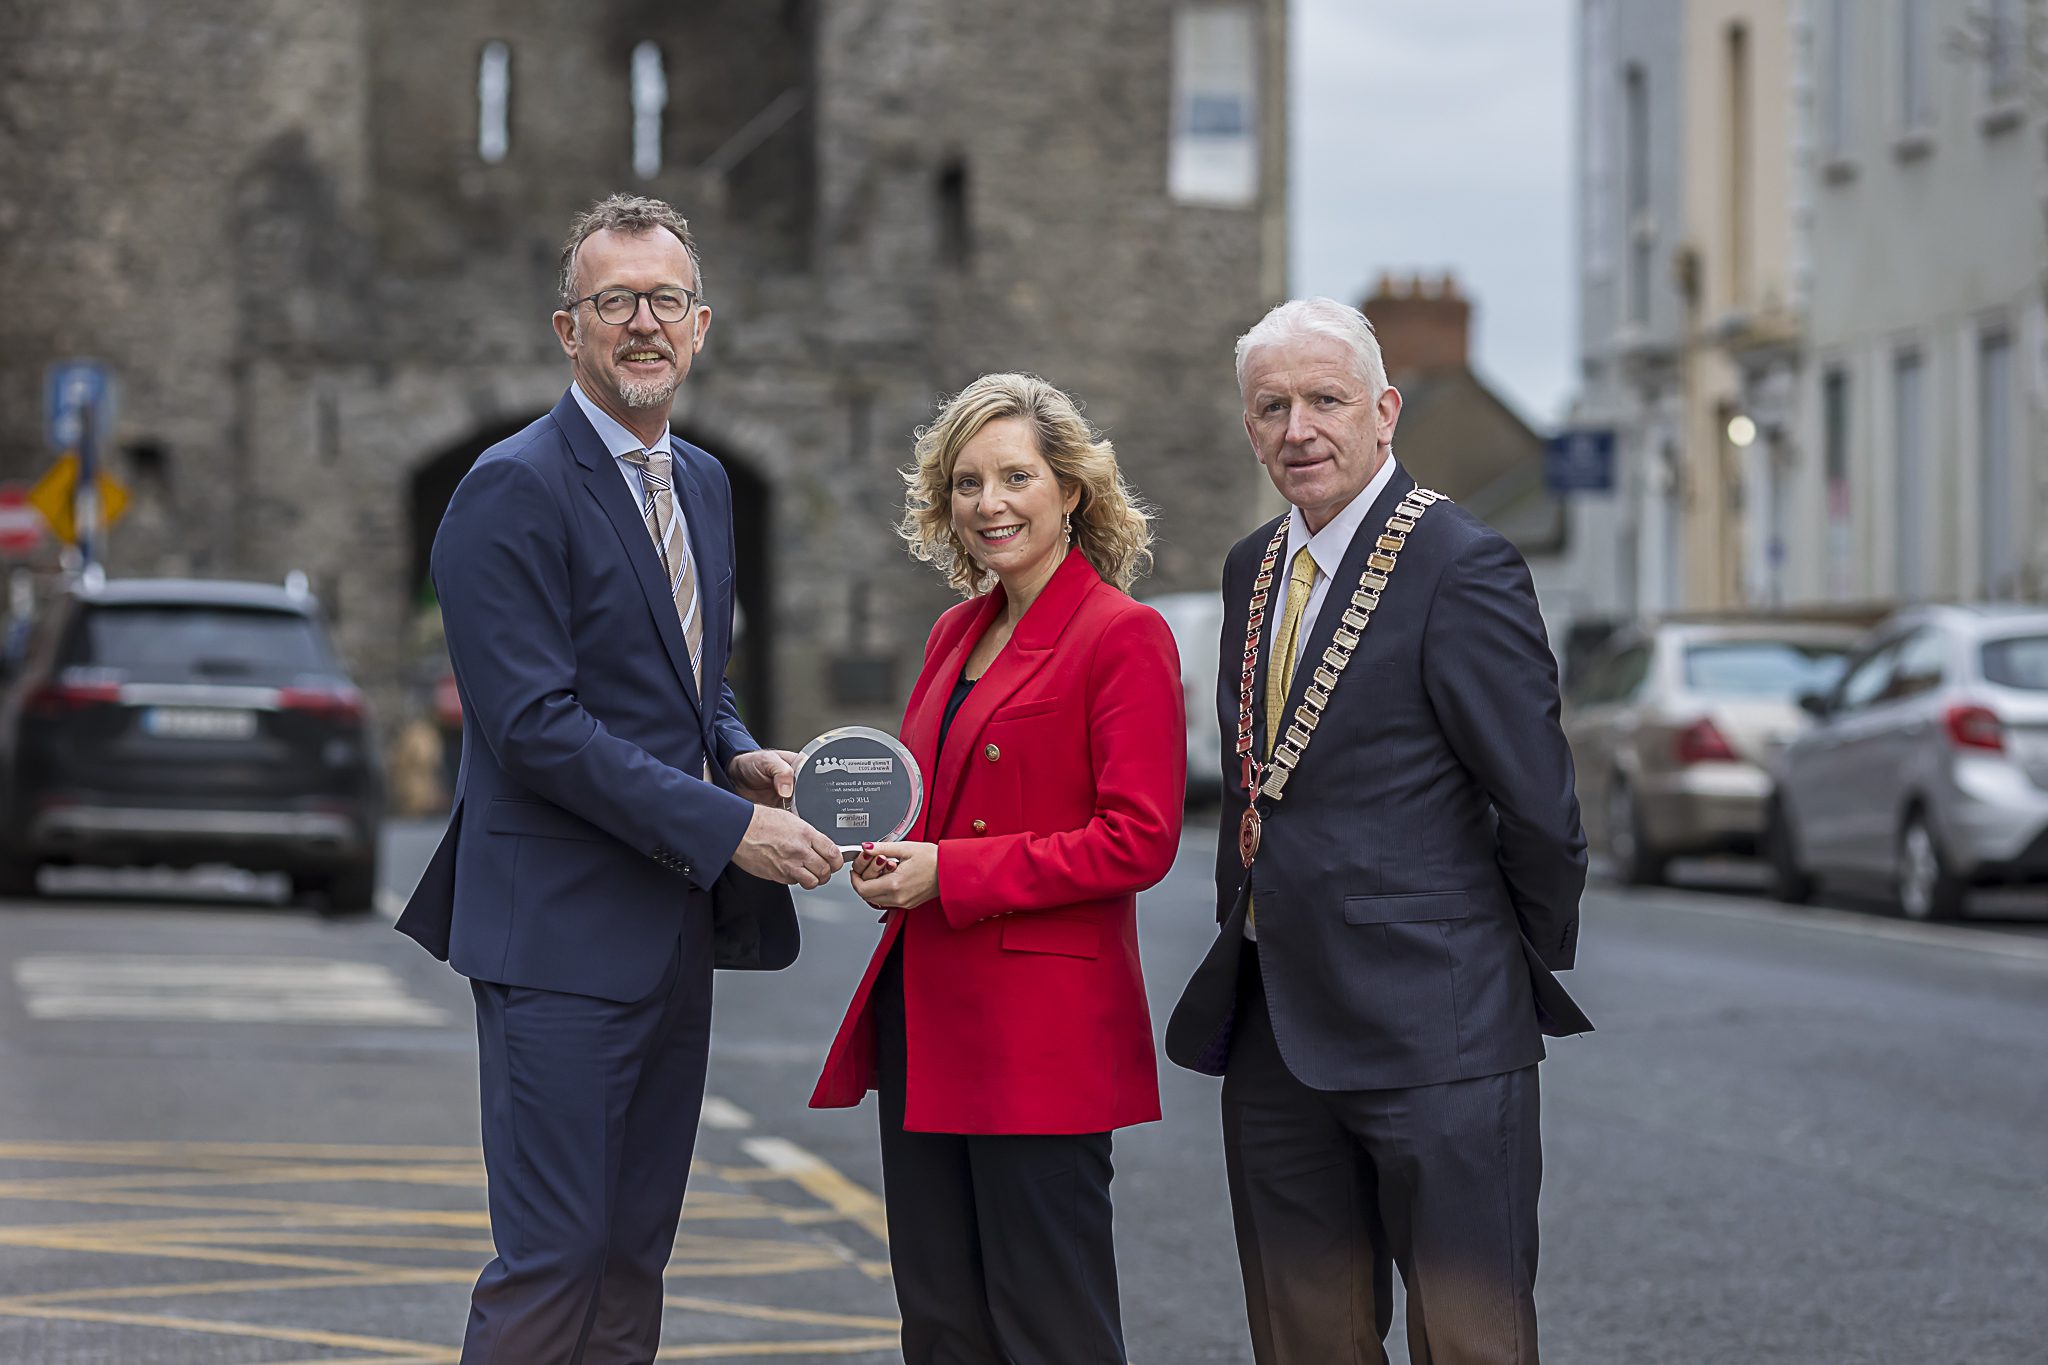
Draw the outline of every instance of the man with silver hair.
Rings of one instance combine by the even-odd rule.
[[[1418,1365],[1536,1365],[1537,1200],[1541,1169],[1537,1073],[1544,1037],[1591,1029],[1552,973],[1572,966],[1586,857],[1552,659],[1526,564],[1506,539],[1409,476],[1391,456],[1401,406],[1366,318],[1332,299],[1306,299],[1277,306],[1237,342],[1237,370],[1250,446],[1291,508],[1238,543],[1226,558],[1220,713],[1225,796],[1216,872],[1219,936],[1169,1020],[1166,1050],[1181,1065],[1220,1076],[1226,1164],[1255,1358],[1260,1365],[1384,1362],[1395,1265],[1407,1294],[1410,1359]]]
[[[684,218],[659,200],[613,195],[576,219],[562,254],[556,333],[574,378],[553,411],[483,453],[456,491],[435,540],[431,563],[466,726],[451,825],[397,926],[471,980],[478,1021],[483,1144],[495,1255],[476,1283],[461,1359],[470,1365],[647,1365],[658,1353],[665,1269],[678,1224],[706,1075],[713,967],[782,968],[796,955],[797,926],[786,885],[817,886],[841,865],[836,846],[780,805],[792,790],[795,755],[761,748],[738,716],[724,675],[731,648],[734,558],[730,487],[718,461],[669,431],[670,405],[711,325],[694,244]]]

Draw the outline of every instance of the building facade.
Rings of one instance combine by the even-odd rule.
[[[1611,429],[1617,435],[1613,490],[1573,494],[1567,507],[1570,541],[1585,548],[1584,593],[1570,606],[1573,617],[1600,618],[1655,613],[1685,601],[1686,487],[1681,356],[1689,319],[1675,273],[1684,220],[1682,63],[1685,14],[1681,0],[1581,0],[1579,16],[1578,173],[1579,349],[1582,385],[1569,416],[1574,427]]]
[[[988,369],[1030,369],[1078,393],[1160,515],[1156,589],[1213,585],[1222,550],[1244,530],[1263,476],[1244,452],[1230,345],[1285,290],[1283,0],[1159,0],[1021,8],[988,0],[717,1],[683,8],[620,0],[599,3],[175,0],[144,6],[88,1],[0,10],[0,280],[13,303],[0,313],[0,479],[29,479],[46,463],[39,417],[43,367],[70,354],[109,361],[124,394],[110,465],[134,497],[109,543],[109,572],[275,577],[303,569],[335,619],[342,648],[387,718],[413,711],[440,666],[425,556],[450,491],[479,451],[549,409],[568,380],[551,328],[556,250],[572,214],[610,191],[635,190],[675,202],[699,234],[715,324],[675,412],[676,430],[723,460],[735,485],[742,625],[736,685],[765,738],[796,746],[830,723],[893,723],[946,589],[892,534],[912,432],[939,398]]]
[[[2033,0],[1896,0],[1881,5],[1805,0],[1802,9],[1811,128],[1802,169],[1808,287],[1796,519],[1805,530],[1790,568],[1797,597],[1829,601],[2039,597],[2048,583],[2043,477],[2048,471],[2048,323],[2048,219],[2044,219],[2044,42],[2048,42],[2048,6]]]

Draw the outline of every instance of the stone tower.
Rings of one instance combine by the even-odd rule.
[[[1160,515],[1157,572],[1139,592],[1212,586],[1223,549],[1252,523],[1262,477],[1245,451],[1230,370],[1231,340],[1284,290],[1284,0],[825,0],[601,0],[570,6],[531,0],[86,0],[49,5],[0,2],[0,479],[30,478],[42,465],[39,383],[49,360],[92,354],[117,368],[124,398],[110,464],[135,495],[110,544],[110,572],[272,577],[305,569],[336,622],[342,649],[388,719],[418,705],[432,669],[425,553],[452,487],[480,450],[551,407],[568,378],[548,325],[555,254],[570,216],[614,189],[654,194],[680,206],[700,235],[715,326],[676,410],[675,428],[725,461],[736,489],[743,633],[734,683],[763,738],[793,746],[833,722],[893,723],[946,588],[891,533],[912,431],[942,395],[988,369],[1030,369],[1078,393]]]

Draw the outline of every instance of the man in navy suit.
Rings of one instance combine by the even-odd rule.
[[[740,720],[723,677],[731,643],[734,550],[729,482],[718,462],[668,431],[669,408],[710,327],[696,252],[685,219],[660,201],[614,195],[577,219],[562,255],[560,309],[552,319],[575,380],[551,413],[485,452],[457,489],[435,540],[431,565],[466,723],[457,798],[448,831],[398,925],[472,981],[479,1028],[483,1143],[496,1254],[474,1288],[462,1359],[468,1365],[646,1365],[659,1349],[663,1276],[678,1222],[704,1087],[714,966],[782,967],[794,956],[796,929],[786,885],[818,886],[841,865],[835,846],[778,804],[792,789],[795,755],[760,748]]]
[[[1395,1264],[1407,1293],[1410,1358],[1419,1365],[1536,1365],[1537,1198],[1541,1167],[1537,1074],[1543,1036],[1591,1028],[1552,974],[1573,964],[1585,858],[1570,755],[1559,727],[1556,672],[1526,565],[1506,539],[1454,505],[1420,489],[1391,457],[1401,395],[1389,385],[1371,325],[1354,308],[1318,298],[1278,306],[1238,342],[1238,374],[1251,446],[1291,509],[1239,543],[1226,558],[1220,711],[1226,796],[1216,871],[1220,935],[1168,1022],[1167,1052],[1179,1064],[1221,1076],[1226,1164],[1255,1358],[1260,1365],[1384,1364]]]

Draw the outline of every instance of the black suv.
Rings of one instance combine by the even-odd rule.
[[[287,585],[170,579],[80,580],[50,605],[9,667],[0,713],[0,895],[33,895],[37,868],[44,863],[196,865],[215,862],[290,874],[294,894],[335,915],[367,912],[375,899],[383,784],[378,749],[362,700],[329,642],[315,603],[297,574]]]

